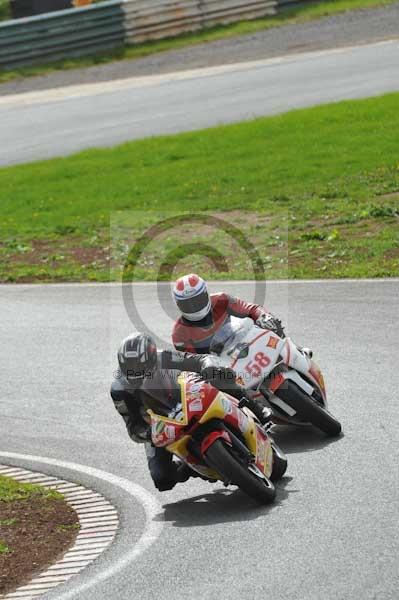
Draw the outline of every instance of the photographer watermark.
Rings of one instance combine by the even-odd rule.
[[[195,272],[209,282],[210,291],[221,291],[223,284],[221,280],[226,281],[226,290],[234,296],[239,295],[232,284],[233,280],[247,280],[252,283],[246,285],[245,300],[262,306],[266,304],[267,277],[271,270],[278,268],[280,276],[287,272],[287,237],[283,228],[277,234],[272,230],[269,217],[261,212],[253,211],[233,211],[224,213],[196,212],[182,212],[124,211],[113,214],[111,221],[111,244],[113,277],[121,281],[122,301],[132,330],[149,333],[156,341],[159,347],[170,347],[172,326],[177,316],[177,310],[172,298],[171,290],[174,281],[186,273]],[[150,282],[145,286],[134,285],[139,281]],[[218,289],[211,282],[219,280]]]

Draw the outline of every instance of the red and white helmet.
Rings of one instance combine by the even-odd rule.
[[[176,304],[184,317],[191,321],[199,321],[207,316],[211,309],[211,301],[207,289],[206,283],[202,278],[195,274],[188,274],[178,279],[175,284],[173,290],[173,297]]]

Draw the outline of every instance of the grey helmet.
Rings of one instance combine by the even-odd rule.
[[[118,359],[120,370],[128,381],[139,381],[150,375],[157,365],[157,349],[156,344],[152,337],[143,333],[136,333],[126,337],[122,342],[118,351]]]

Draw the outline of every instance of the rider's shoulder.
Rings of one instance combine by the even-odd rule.
[[[211,301],[213,305],[221,303],[228,303],[230,298],[230,297],[227,293],[223,292],[216,292],[218,293],[214,293],[210,294]]]

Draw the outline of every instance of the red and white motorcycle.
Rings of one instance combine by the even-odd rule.
[[[297,347],[290,338],[282,338],[269,330],[259,329],[250,318],[242,319],[231,317],[214,337],[211,347],[211,354],[218,356],[219,365],[231,367],[237,373],[237,382],[244,386],[254,399],[271,409],[271,418],[273,422],[300,425],[311,424],[330,436],[338,436],[341,432],[341,424],[327,409],[326,391],[323,377],[319,368],[307,352]]]

